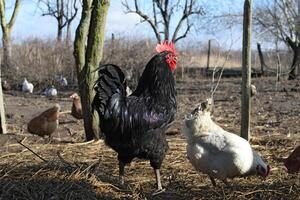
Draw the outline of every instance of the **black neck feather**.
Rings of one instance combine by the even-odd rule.
[[[136,89],[132,95],[135,96],[145,96],[143,97],[151,96],[152,100],[165,101],[173,101],[174,104],[176,104],[175,96],[176,96],[175,86],[175,82],[173,74],[166,60],[166,56],[168,55],[168,52],[163,52],[156,55],[150,60],[146,66],[144,71],[139,81],[138,85]]]

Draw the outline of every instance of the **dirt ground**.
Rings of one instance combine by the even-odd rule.
[[[178,112],[176,120],[166,134],[170,148],[164,161],[161,171],[163,185],[166,191],[155,196],[151,195],[155,190],[155,180],[153,172],[148,161],[136,160],[125,169],[126,181],[124,187],[118,184],[118,169],[116,153],[106,146],[102,140],[86,142],[82,122],[67,114],[61,116],[59,129],[54,133],[52,141],[35,136],[28,133],[26,124],[30,119],[57,102],[61,105],[63,111],[70,110],[72,103],[68,97],[73,91],[61,92],[57,98],[49,99],[37,94],[27,95],[14,91],[9,91],[4,96],[8,128],[8,134],[0,136],[0,199],[49,199],[53,200],[60,199],[273,199],[300,199],[300,174],[287,174],[283,166],[282,162],[300,142],[300,81],[283,81],[276,86],[275,78],[253,78],[253,83],[257,88],[258,94],[252,98],[251,144],[273,168],[267,180],[262,180],[258,177],[238,178],[230,180],[230,186],[226,186],[221,182],[217,182],[218,187],[213,187],[208,177],[200,173],[196,172],[186,157],[186,143],[180,131],[184,116],[192,110],[199,103],[210,96],[210,79],[199,78],[198,80],[189,79],[184,81],[177,80],[178,102]],[[240,113],[241,109],[240,96],[241,78],[226,78],[221,81],[214,95],[215,105],[214,103],[213,119],[226,130],[236,133],[240,133]],[[19,144],[16,139],[31,149],[33,152]]]

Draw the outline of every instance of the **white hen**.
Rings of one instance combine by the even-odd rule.
[[[57,92],[58,93],[56,88],[52,85],[50,86],[44,90],[44,92],[42,94],[48,97],[52,97],[57,96]]]
[[[243,176],[254,175],[256,174],[265,177],[269,174],[270,167],[264,163],[261,157],[253,150],[248,142],[244,139],[235,134],[226,131],[212,121],[210,114],[212,100],[208,98],[208,100],[195,109],[184,121],[182,132],[186,136],[188,145],[187,146],[187,154],[188,158],[194,167],[199,171],[205,174],[208,174],[214,186],[216,186],[214,178],[220,179],[227,185],[227,178],[231,178]]]
[[[32,83],[29,83],[25,77],[21,85],[22,87],[22,92],[26,92],[33,93],[33,88],[34,88]]]
[[[60,74],[58,81],[61,86],[68,86],[68,82],[66,78],[61,75]]]

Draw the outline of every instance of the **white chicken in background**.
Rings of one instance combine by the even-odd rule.
[[[9,83],[5,80],[3,81],[2,82],[2,87],[3,91],[6,91],[11,90],[11,87]]]
[[[215,178],[220,180],[227,184],[227,178],[241,177],[251,175],[259,175],[263,177],[267,177],[270,171],[270,166],[266,164],[258,154],[251,147],[248,141],[235,134],[226,131],[212,121],[210,114],[211,110],[212,100],[208,98],[208,100],[195,109],[184,121],[182,131],[187,140],[187,154],[188,158],[194,167],[199,171],[209,176],[213,185],[216,186]]]
[[[26,92],[33,93],[33,88],[34,88],[33,84],[28,82],[26,78],[24,78],[23,83],[22,81],[21,86],[22,92]]]
[[[60,75],[61,76],[56,76],[56,80],[60,85],[61,86],[65,86],[63,87],[68,86],[68,81],[67,80],[64,76]]]
[[[50,87],[46,88],[42,94],[46,96],[47,97],[52,97],[57,96],[57,92],[58,93],[56,88],[52,85]]]

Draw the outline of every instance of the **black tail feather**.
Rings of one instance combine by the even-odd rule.
[[[117,93],[122,96],[126,97],[126,81],[125,76],[121,69],[117,66],[115,65],[109,64],[107,65],[103,65],[99,67],[99,77],[97,81],[95,82],[94,89],[96,93],[96,94],[92,103],[93,110],[97,110],[99,114],[105,115],[104,114],[105,110],[107,107],[107,105],[113,95]]]

